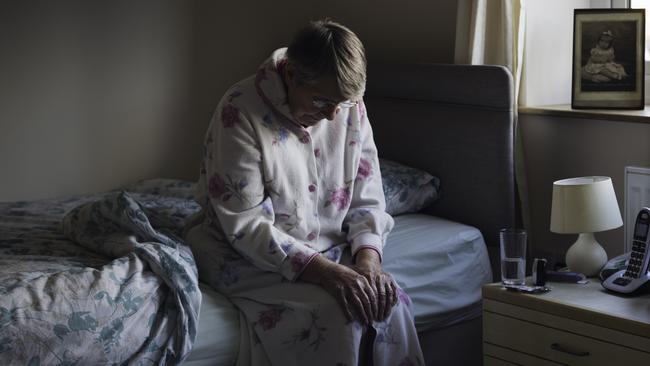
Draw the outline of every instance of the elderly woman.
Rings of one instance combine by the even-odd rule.
[[[410,301],[381,266],[382,249],[394,220],[386,213],[376,148],[362,98],[365,88],[366,64],[363,46],[357,36],[344,26],[330,21],[311,22],[297,34],[289,47],[277,50],[261,65],[256,74],[232,86],[219,103],[206,135],[197,195],[203,210],[188,228],[186,238],[195,255],[201,279],[228,297],[240,311],[242,337],[238,361],[239,365],[358,365],[423,365],[421,352],[409,307]]]

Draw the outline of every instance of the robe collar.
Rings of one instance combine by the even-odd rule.
[[[257,92],[267,105],[273,108],[278,113],[290,120],[294,125],[302,130],[305,129],[298,122],[291,113],[289,106],[287,90],[283,75],[287,62],[286,54],[287,48],[280,48],[273,52],[271,56],[266,60],[262,64],[257,71],[255,79],[255,85]]]

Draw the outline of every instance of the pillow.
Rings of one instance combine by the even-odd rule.
[[[428,173],[422,170],[406,166],[396,162],[384,159],[379,159],[381,173],[384,193],[386,202],[386,212],[392,215],[417,212],[431,204],[439,198],[440,180]]]

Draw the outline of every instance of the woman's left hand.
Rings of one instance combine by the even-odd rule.
[[[372,249],[361,249],[356,255],[356,260],[352,268],[367,279],[371,287],[374,289],[375,297],[372,308],[373,308],[375,320],[382,321],[388,317],[392,308],[397,302],[397,287],[391,275],[383,271],[380,261],[379,253]]]

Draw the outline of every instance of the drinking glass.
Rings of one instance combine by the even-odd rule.
[[[506,285],[525,285],[526,252],[527,232],[523,229],[501,229],[499,233],[500,237],[500,247],[501,273],[502,283]]]

